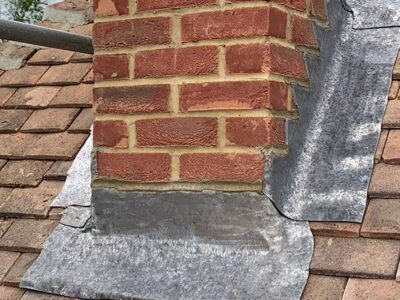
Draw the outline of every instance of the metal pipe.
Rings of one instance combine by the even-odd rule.
[[[0,19],[0,39],[21,42],[35,45],[61,49],[74,51],[83,53],[92,54],[94,53],[91,37],[48,28],[40,26],[32,25],[13,21],[3,20]]]

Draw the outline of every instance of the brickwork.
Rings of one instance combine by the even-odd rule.
[[[296,118],[290,85],[297,84],[307,88],[307,72],[304,60],[304,52],[315,54],[318,50],[311,21],[323,22],[325,14],[323,1],[289,0],[260,1],[216,0],[135,0],[96,0],[94,5],[96,17],[93,33],[95,51],[94,66],[96,119],[94,129],[94,136],[97,155],[98,176],[93,183],[98,186],[119,186],[131,189],[183,189],[262,190],[265,155],[285,154],[285,118]]]

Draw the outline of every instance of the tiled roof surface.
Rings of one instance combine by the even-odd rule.
[[[91,69],[91,56],[89,55],[54,49],[40,49],[33,54],[21,69],[9,71],[0,71],[0,300],[68,299],[63,297],[53,296],[17,289],[21,277],[40,252],[43,244],[58,223],[64,209],[49,207],[52,201],[62,188],[72,161],[87,138],[93,118],[92,111],[92,89],[93,77]],[[84,25],[70,30],[83,34],[90,34],[91,25]],[[55,23],[41,22],[43,26],[54,27]]]
[[[396,279],[400,280],[399,262],[400,246],[400,95],[399,91],[400,81],[400,55],[394,68],[393,79],[389,99],[383,123],[383,129],[375,157],[375,165],[369,189],[369,196],[367,209],[362,224],[340,223],[328,223],[314,222],[310,223],[315,239],[315,248],[311,266],[310,275],[302,300],[317,300],[321,299],[338,300],[389,300],[400,299],[400,283]]]

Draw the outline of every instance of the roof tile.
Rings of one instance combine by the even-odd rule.
[[[52,166],[53,162],[49,161],[22,160],[21,160],[11,160],[0,170],[0,186],[11,187],[34,187],[39,185],[42,180],[44,175],[49,169]]]
[[[400,164],[400,130],[390,130],[387,141],[384,151],[383,156],[384,162],[390,164]]]
[[[341,238],[315,237],[315,246],[314,253],[310,268],[313,274],[319,274],[358,277],[381,278],[394,278],[397,268],[400,245],[400,241],[393,241],[357,238]]]
[[[39,253],[43,246],[43,244],[51,233],[54,230],[58,223],[57,221],[49,220],[21,219],[16,219],[4,235],[0,239],[0,249],[24,252],[32,252]]]
[[[50,103],[60,90],[60,87],[47,87],[41,86],[43,87],[19,88],[15,93],[3,107],[10,108],[42,108],[46,107]]]
[[[62,217],[63,213],[65,209],[66,208],[60,207],[52,207],[49,213],[49,219],[54,220],[60,220]]]
[[[14,134],[0,134],[0,158],[10,158],[14,159],[25,158],[25,154],[29,148],[39,140],[40,135],[36,134],[29,134],[18,133]]]
[[[390,165],[381,163],[376,165],[375,165],[369,189],[369,196],[372,197],[393,198],[400,197],[400,181],[398,180],[400,177],[400,165]]]
[[[79,112],[79,109],[73,108],[46,108],[48,109],[39,110],[35,111],[22,128],[20,132],[61,132],[66,130],[73,121]]]
[[[45,179],[58,180],[65,180],[67,176],[67,173],[70,168],[72,164],[72,161],[56,161],[53,165],[45,175]]]
[[[31,115],[32,111],[28,110],[24,110],[18,109],[19,110],[9,109],[2,109],[4,110],[0,110],[0,121],[1,119],[0,128],[0,133],[13,133],[18,132],[18,131],[26,121],[29,117]]]
[[[79,84],[91,68],[91,63],[72,63],[68,64],[52,66],[49,69],[38,82],[39,85],[70,85]],[[1,77],[0,80],[1,83]]]
[[[62,88],[61,90],[50,104],[49,106],[54,107],[91,107],[92,105],[93,93],[93,89],[92,85],[84,84],[79,85],[67,86]]]
[[[400,199],[371,199],[367,209],[363,224],[361,230],[361,235],[366,237],[385,238],[400,238]]]
[[[77,26],[73,28],[70,29],[70,32],[83,35],[92,36],[92,34],[93,24],[87,24],[85,25]]]
[[[314,236],[319,236],[342,237],[358,237],[361,225],[354,223],[346,223],[324,222],[309,222],[311,229]]]
[[[380,136],[374,159],[375,163],[378,163],[382,161],[382,156],[387,139],[389,131],[385,129],[383,129]]]
[[[13,87],[17,87],[32,86],[36,84],[42,76],[49,68],[46,66],[26,66],[17,70],[10,70],[8,71],[0,77],[0,86]]]
[[[400,81],[393,81],[391,85],[390,91],[389,94],[389,100],[391,100],[396,99],[398,94],[400,85]]]
[[[92,68],[85,77],[82,82],[85,83],[90,83],[88,84],[94,83],[94,75],[93,68]]]
[[[89,54],[81,53],[76,52],[71,58],[70,61],[74,63],[92,62],[93,56]]]
[[[0,88],[0,107],[4,105],[7,101],[14,93],[17,90],[14,88]]]
[[[3,284],[7,286],[19,287],[19,284],[23,276],[29,268],[37,258],[39,254],[31,253],[22,253],[22,254],[10,270],[5,277],[3,281]]]
[[[341,300],[347,283],[347,278],[342,277],[320,276],[314,275],[310,275],[306,286],[301,299],[304,300],[315,300],[319,299],[334,300]]]
[[[350,278],[347,284],[343,298],[343,300],[392,300],[399,299],[400,291],[400,283],[393,280],[384,280],[362,279],[356,279]]]
[[[0,239],[12,224],[13,223],[13,219],[0,219]],[[1,205],[1,200],[0,203]]]
[[[14,189],[8,198],[0,207],[0,216],[17,217],[25,217],[46,218],[49,212],[51,203],[56,196],[61,192],[64,183],[59,181],[43,181],[38,188],[32,188]]]
[[[74,52],[66,50],[49,48],[45,49],[41,49],[36,52],[30,60],[29,58],[28,64],[33,65],[51,65],[64,64],[68,63],[71,57],[73,56]]]
[[[10,194],[11,194],[12,190],[11,188],[6,188],[0,187],[0,205],[1,205],[6,201]],[[1,233],[0,235],[1,237]]]
[[[8,161],[4,159],[0,159],[0,171],[1,169],[7,162]]]
[[[90,108],[86,108],[81,111],[81,112],[71,125],[68,130],[68,132],[73,133],[90,133],[90,129],[92,125],[94,117],[94,113],[92,109]]]
[[[46,159],[65,160],[69,160],[73,159],[85,141],[88,135],[86,134],[79,134],[57,133],[43,135],[27,152],[27,157],[32,158]]]
[[[13,287],[0,286],[0,295],[2,295],[2,298],[6,300],[20,300],[23,295],[25,291],[25,290]]]
[[[384,114],[383,127],[386,128],[400,128],[400,100],[394,100],[388,102],[385,115]]]
[[[0,251],[0,283],[11,268],[20,255],[20,253],[14,252],[4,251]]]

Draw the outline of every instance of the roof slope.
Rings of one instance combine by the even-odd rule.
[[[400,282],[395,281],[400,279],[400,272],[398,268],[400,249],[400,98],[399,90],[400,80],[400,54],[393,71],[393,80],[389,95],[389,99],[382,127],[382,132],[375,156],[375,165],[369,189],[369,203],[362,224],[344,223],[314,222],[310,223],[315,239],[315,252],[312,260],[309,280],[303,295],[304,300],[328,299],[333,300],[338,299],[349,300],[378,299],[382,300],[399,299],[400,291]]]
[[[4,71],[0,70],[0,295],[0,299],[26,300],[39,299],[50,299],[49,296],[17,288],[21,277],[37,257],[46,239],[57,225],[63,210],[59,208],[50,208],[51,202],[61,191],[69,168],[74,158],[89,135],[93,117],[91,109],[92,105],[92,85],[93,81],[91,56],[62,50],[50,49],[39,49],[29,58],[25,66],[17,70]],[[92,25],[84,25],[70,30],[83,34],[90,34]],[[56,24],[44,22],[41,25],[54,27]],[[51,299],[65,299],[53,295]]]

